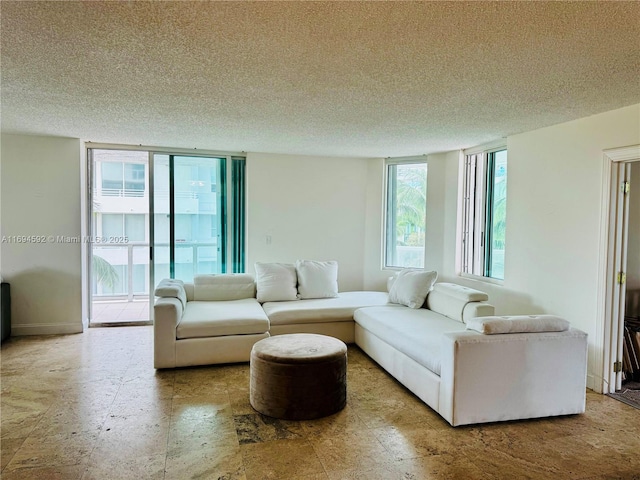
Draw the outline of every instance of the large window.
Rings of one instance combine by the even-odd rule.
[[[124,214],[104,213],[102,216],[102,231],[101,236],[108,239],[111,238],[125,237],[130,242],[144,242],[146,238],[145,214]]]
[[[410,163],[387,163],[385,249],[385,267],[408,267],[423,268],[425,255],[426,194],[427,182],[427,165],[425,161]]]
[[[507,168],[507,151],[504,147],[465,155],[464,166],[462,237],[462,256],[461,269],[463,273],[502,280],[504,279],[504,264],[506,216]]]
[[[109,161],[105,158],[101,161],[102,195],[109,196],[143,196],[145,189],[145,164],[139,163],[130,163],[119,161]],[[110,153],[116,155],[121,152],[115,151]],[[106,155],[101,156],[106,158]]]

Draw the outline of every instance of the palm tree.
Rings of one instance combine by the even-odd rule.
[[[494,199],[492,225],[492,248],[501,250],[505,248],[506,213],[506,177],[500,181],[496,181],[494,188]]]
[[[96,284],[100,284],[109,290],[113,290],[119,280],[119,275],[116,269],[106,260],[102,257],[92,252],[92,268],[94,277]],[[97,222],[97,214],[101,209],[101,204],[94,200],[93,203],[93,223],[94,229]]]
[[[427,171],[424,166],[409,166],[402,169],[402,172],[398,174],[397,201],[398,208],[397,215],[397,236],[406,240],[398,244],[424,246],[425,221],[426,213],[426,179]]]
[[[112,291],[120,279],[117,271],[106,259],[94,254],[92,256],[92,266],[94,278],[97,284],[101,284]]]

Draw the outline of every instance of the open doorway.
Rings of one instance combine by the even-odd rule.
[[[640,160],[630,164],[630,184],[635,189],[630,194],[628,221],[627,259],[626,264],[624,325],[623,332],[622,389],[629,388],[636,390],[640,390],[640,190]]]
[[[602,376],[594,384],[595,389],[608,394],[614,394],[623,388],[623,382],[627,383],[634,376],[629,359],[633,352],[629,347],[632,343],[627,344],[631,310],[638,273],[636,260],[638,255],[638,249],[635,243],[639,226],[636,222],[637,210],[640,206],[640,181],[633,181],[632,172],[640,167],[640,145],[626,147],[605,151],[602,230],[601,285],[599,289],[599,304],[602,315],[598,317],[599,325],[596,345],[603,348],[597,351],[597,361],[601,360]]]
[[[91,194],[91,241],[89,250],[91,275],[90,293],[91,297],[89,321],[89,326],[128,325],[145,325],[151,323],[149,308],[149,190],[148,172],[149,154],[145,151],[106,149],[89,149],[88,153],[92,181]]]
[[[174,278],[190,282],[199,274],[237,273],[245,271],[245,159],[244,155],[150,150],[142,148],[109,145],[89,148],[87,153],[90,183],[90,226],[88,274],[85,280],[89,288],[89,326],[147,325],[154,323],[151,306],[155,285],[164,278]]]

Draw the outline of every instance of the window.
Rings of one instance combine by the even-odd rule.
[[[103,160],[101,164],[102,188],[102,194],[106,196],[116,196],[139,197],[144,196],[145,186],[145,164],[139,163],[131,163]],[[112,155],[119,153],[115,151]]]
[[[506,223],[507,156],[507,151],[504,147],[465,155],[464,166],[462,237],[462,256],[461,269],[463,273],[503,280],[504,276],[505,231]]]
[[[124,214],[104,213],[102,216],[102,237],[109,238],[127,237],[129,242],[144,242],[146,229],[145,222],[145,214]]]
[[[423,268],[425,255],[426,194],[427,182],[427,162],[419,162],[387,163],[385,245],[385,267],[408,267]]]

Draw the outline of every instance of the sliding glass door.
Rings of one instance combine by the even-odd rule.
[[[91,215],[90,238],[82,240],[90,244],[90,310],[89,321],[91,326],[119,325],[128,324],[137,325],[150,323],[149,294],[149,244],[148,221],[149,214],[148,175],[148,152],[106,148],[88,150],[89,169],[91,176]]]
[[[159,281],[165,278],[176,278],[190,283],[196,274],[208,274],[244,272],[245,232],[245,157],[228,155],[195,155],[107,146],[88,148],[88,165],[91,176],[90,198],[91,210],[90,238],[85,240],[91,243],[88,276],[90,313],[89,326],[152,323],[153,292]]]
[[[194,275],[204,273],[221,273],[224,265],[225,250],[225,197],[226,164],[224,158],[178,156],[163,154],[154,154],[154,258],[154,276],[158,281],[164,278],[176,278],[189,282],[193,281]]]

